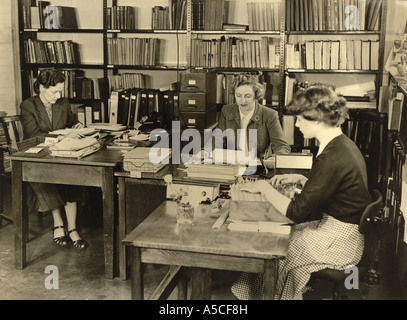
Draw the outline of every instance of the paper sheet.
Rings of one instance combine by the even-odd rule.
[[[78,129],[68,128],[64,128],[66,129],[61,129],[49,132],[50,134],[61,135],[65,135],[69,134],[73,132],[84,135],[90,135],[97,132],[98,131],[94,128],[82,128]]]

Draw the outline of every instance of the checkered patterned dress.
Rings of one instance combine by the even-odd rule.
[[[275,299],[288,300],[301,300],[303,294],[307,289],[307,284],[312,273],[324,269],[328,267],[333,269],[342,270],[351,265],[356,265],[362,257],[364,245],[364,236],[359,232],[357,224],[345,223],[338,220],[328,215],[324,214],[321,220],[303,223],[296,225],[291,237],[286,259],[279,262],[279,275],[277,283],[276,295]],[[232,285],[232,291],[236,297],[242,300],[253,300],[262,299],[263,295],[264,283],[262,274],[254,274],[242,273],[236,282]]]

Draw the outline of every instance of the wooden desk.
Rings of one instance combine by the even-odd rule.
[[[219,230],[211,228],[217,219],[209,218],[210,205],[200,205],[195,211],[195,221],[193,225],[176,225],[176,203],[172,201],[165,201],[124,239],[123,243],[131,249],[131,273],[132,299],[144,299],[142,263],[152,263],[173,265],[189,267],[193,272],[191,287],[191,299],[210,299],[211,269],[239,271],[258,273],[264,273],[266,281],[264,295],[265,299],[273,299],[277,280],[278,260],[284,258],[287,252],[289,241],[289,235],[284,235],[269,233],[261,233],[230,231],[225,223]]]
[[[104,241],[105,273],[107,278],[114,278],[115,244],[115,227],[114,223],[115,215],[115,201],[116,189],[114,179],[114,169],[121,160],[122,156],[121,151],[115,151],[102,149],[97,152],[81,159],[53,158],[49,155],[41,157],[29,157],[17,153],[10,156],[12,163],[12,205],[15,216],[15,250],[16,268],[23,269],[26,265],[26,247],[28,235],[28,214],[26,196],[26,187],[24,182],[35,182],[74,185],[99,187],[102,189],[103,201]]]
[[[167,165],[156,173],[151,173],[143,172],[139,178],[131,177],[130,172],[116,172],[115,175],[118,179],[118,240],[119,262],[119,269],[120,277],[124,280],[128,279],[127,264],[127,254],[126,249],[122,242],[126,235],[138,225],[166,199],[166,184],[163,177],[168,174],[172,174],[174,169],[172,165]]]

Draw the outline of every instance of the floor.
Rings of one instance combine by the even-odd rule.
[[[70,248],[61,248],[52,244],[52,216],[48,214],[39,219],[36,213],[32,213],[29,218],[30,240],[27,247],[28,266],[22,270],[15,269],[14,262],[14,234],[13,225],[3,220],[3,224],[0,230],[0,300],[129,300],[131,296],[130,280],[124,281],[118,278],[112,279],[104,279],[103,234],[101,216],[96,213],[88,213],[78,217],[80,232],[83,238],[87,240],[90,247],[83,251]],[[380,284],[370,288],[367,300],[405,299],[406,295],[403,295],[398,287],[398,281],[386,275],[392,274],[383,266]],[[235,298],[230,291],[230,287],[238,273],[215,271],[213,275],[212,288],[212,300],[234,300]],[[147,265],[145,276],[145,298],[149,295],[167,271],[167,267],[158,265]],[[309,300],[331,299],[331,286],[324,282],[312,283],[314,291],[306,294],[303,298]],[[361,299],[363,289],[367,286],[361,285],[360,290],[349,290],[345,292],[347,299],[356,300]],[[9,188],[5,190],[4,212],[10,216],[12,216]],[[57,267],[59,278],[59,282],[51,282],[48,277],[56,273],[45,272],[48,265]],[[176,288],[168,300],[177,300]],[[58,287],[57,289],[47,289],[45,284],[51,284]]]

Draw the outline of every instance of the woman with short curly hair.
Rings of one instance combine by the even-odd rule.
[[[350,265],[357,265],[361,259],[364,247],[364,237],[359,231],[359,224],[363,211],[371,201],[369,190],[365,161],[359,149],[341,130],[341,125],[348,116],[345,98],[336,95],[331,89],[321,86],[298,91],[287,108],[290,113],[296,115],[296,125],[306,138],[316,138],[319,142],[319,149],[308,178],[298,174],[277,175],[271,179],[271,185],[277,185],[283,183],[302,183],[302,191],[292,199],[286,197],[273,188],[269,188],[268,182],[264,180],[255,182],[251,191],[263,192],[265,188],[272,189],[264,196],[283,213],[295,223],[286,258],[280,261],[277,285],[277,299],[301,299],[306,289],[311,273],[327,268],[343,270]],[[240,299],[250,299],[261,298],[264,285],[262,275],[242,274],[232,288],[233,293]]]

